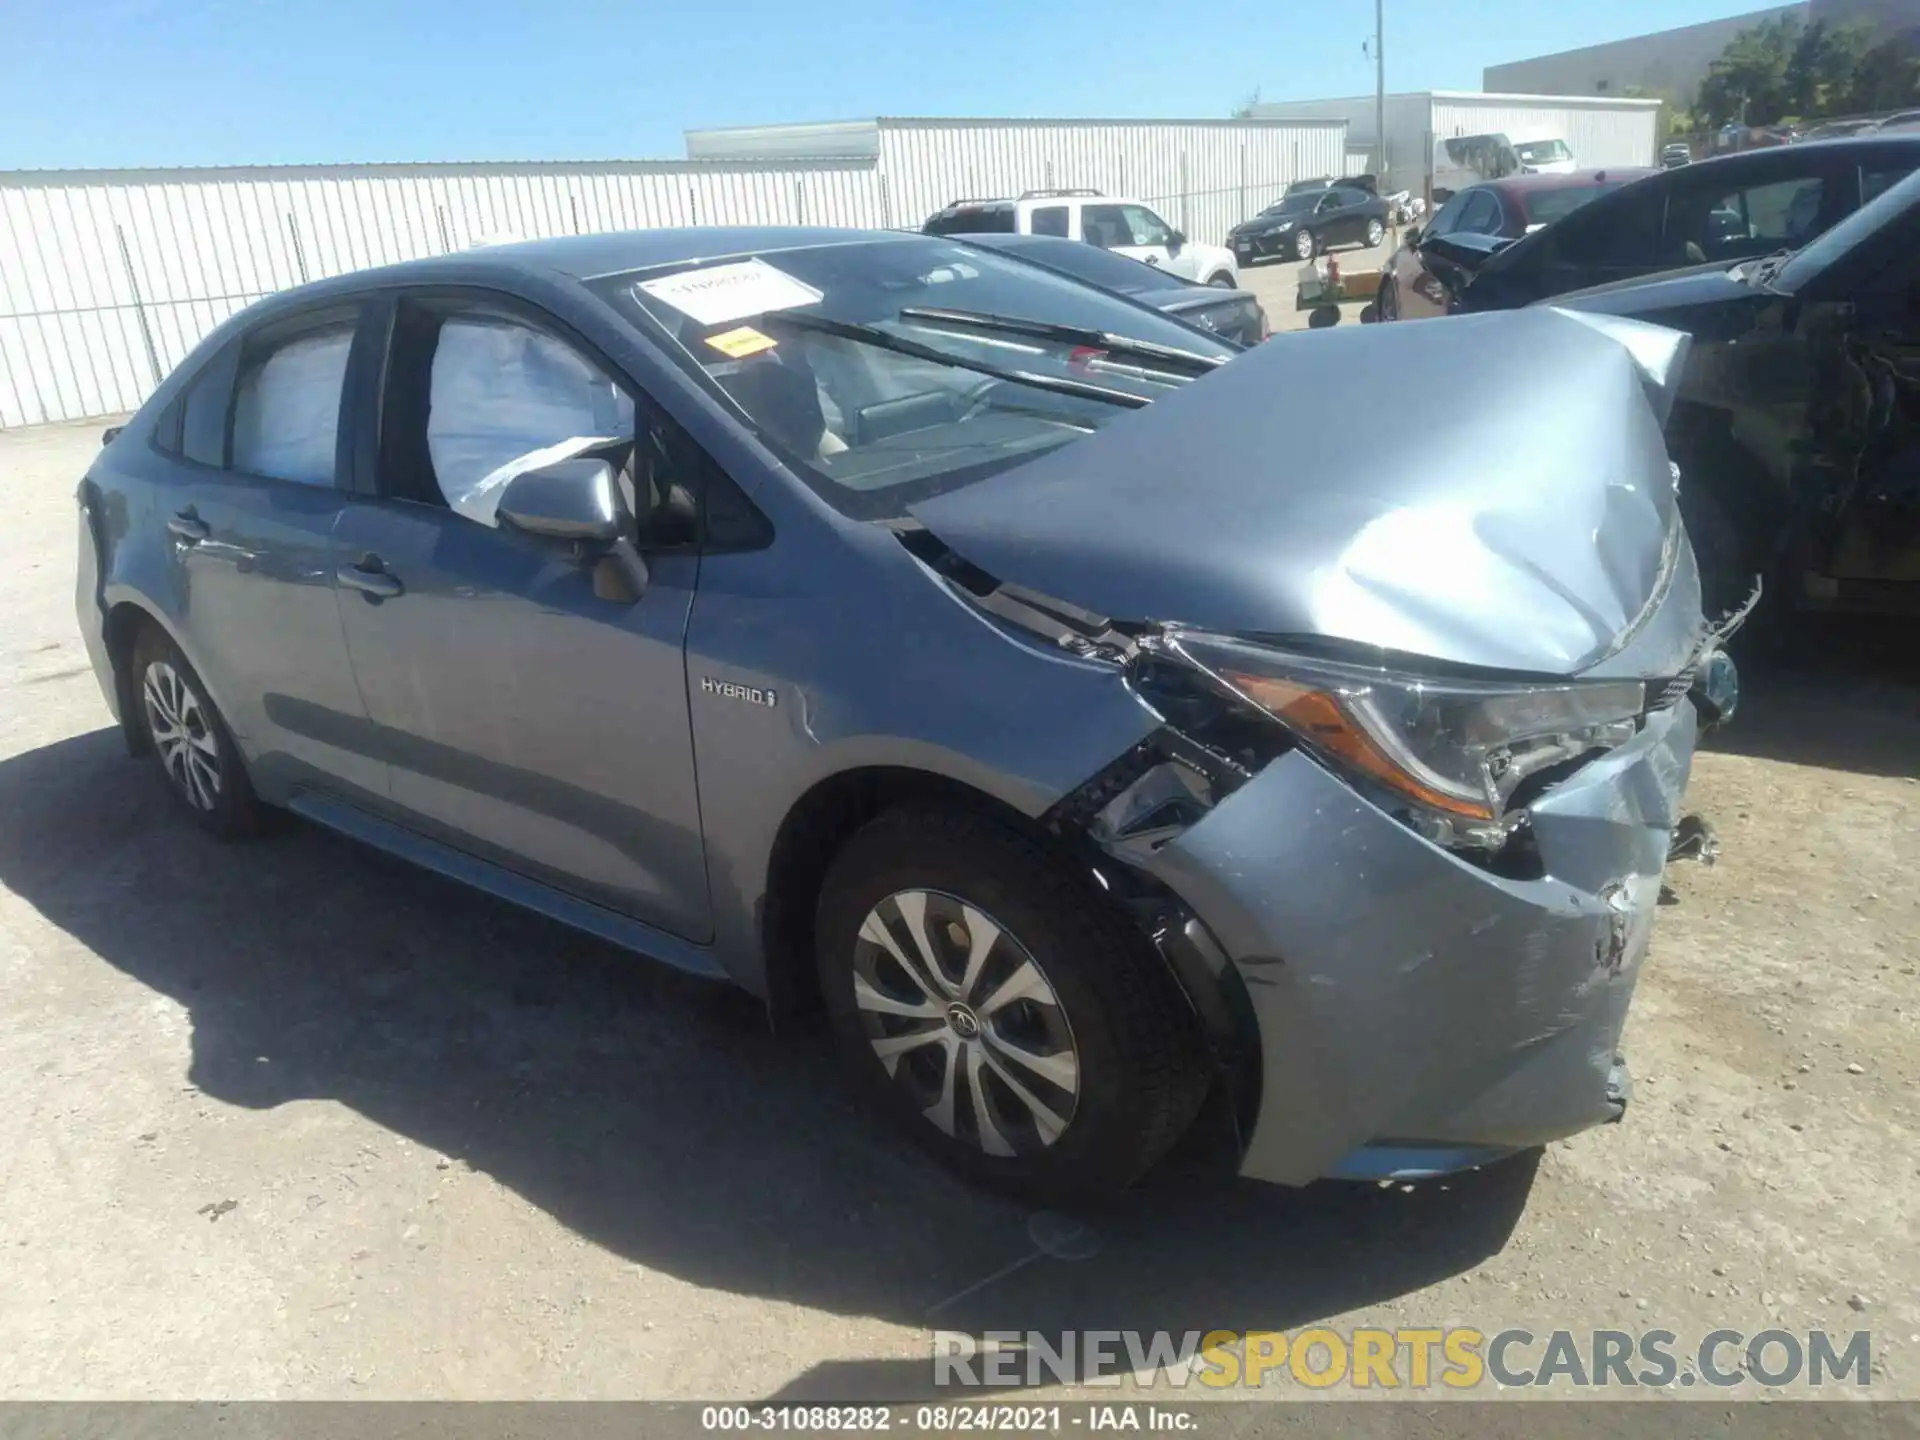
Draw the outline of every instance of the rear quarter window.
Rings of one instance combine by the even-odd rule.
[[[986,233],[1016,233],[1017,228],[1014,210],[1011,205],[993,205],[989,206],[968,206],[956,210],[944,211],[930,218],[923,228],[923,233],[938,236]]]

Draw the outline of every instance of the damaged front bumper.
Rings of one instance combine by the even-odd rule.
[[[1243,1174],[1294,1185],[1324,1177],[1391,1178],[1463,1168],[1619,1118],[1627,1097],[1618,1044],[1649,934],[1698,729],[1693,705],[1685,700],[1648,715],[1635,738],[1589,763],[1527,807],[1541,878],[1509,879],[1420,837],[1301,750],[1283,754],[1144,859],[1144,867],[1186,904],[1242,983],[1257,1034],[1257,1110],[1244,1140]]]

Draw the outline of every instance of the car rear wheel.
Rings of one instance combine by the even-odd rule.
[[[1378,218],[1368,220],[1365,233],[1365,243],[1370,248],[1377,247],[1382,243],[1385,233],[1384,225]]]
[[[196,673],[175,644],[156,627],[150,626],[138,637],[132,658],[134,687],[141,706],[141,721],[172,793],[197,825],[223,839],[251,833],[257,827],[258,807],[236,745],[227,727]]]
[[[854,1075],[911,1136],[961,1174],[1032,1204],[1074,1204],[1112,1197],[1143,1175],[1187,1129],[1206,1094],[1207,1072],[1186,1001],[1140,931],[1040,842],[990,817],[963,810],[913,808],[887,812],[856,834],[832,863],[818,905],[816,937],[819,976],[839,1046]]]
[[[1397,287],[1393,280],[1385,279],[1380,285],[1376,303],[1378,320],[1384,323],[1398,320]]]
[[[1218,272],[1209,278],[1206,283],[1211,287],[1227,289],[1235,288],[1235,282],[1233,277],[1225,272]]]
[[[1302,229],[1296,232],[1294,239],[1294,247],[1297,257],[1303,261],[1312,261],[1317,251],[1317,239],[1309,230]]]

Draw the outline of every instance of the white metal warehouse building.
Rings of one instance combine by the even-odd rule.
[[[1386,141],[1384,161],[1377,157],[1377,98],[1372,95],[1313,101],[1263,103],[1252,107],[1255,117],[1296,121],[1323,116],[1346,121],[1349,147],[1366,154],[1382,176],[1382,193],[1407,190],[1421,196],[1427,179],[1434,140],[1501,131],[1514,141],[1555,138],[1565,141],[1581,168],[1654,165],[1657,160],[1661,101],[1653,99],[1427,91],[1385,96]]]
[[[207,331],[255,299],[303,281],[464,248],[485,240],[679,225],[784,224],[914,228],[951,199],[1052,186],[1086,186],[1145,199],[1197,240],[1219,242],[1232,224],[1271,201],[1293,179],[1342,173],[1347,125],[1335,117],[1238,121],[1100,121],[892,119],[689,133],[687,160],[652,161],[365,165],[99,171],[0,172],[0,428],[132,410]]]

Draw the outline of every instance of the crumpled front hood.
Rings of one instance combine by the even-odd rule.
[[[996,577],[1120,620],[1177,623],[1241,635],[1325,637],[1483,667],[1553,674],[1577,673],[1620,646],[1666,584],[1679,535],[1672,475],[1655,405],[1678,372],[1684,337],[1614,319],[1612,334],[1573,314],[1534,310],[1279,336],[1148,408],[1117,418],[1099,433],[987,480],[912,506],[912,514],[953,551]],[[1617,336],[1639,331],[1641,361]]]

